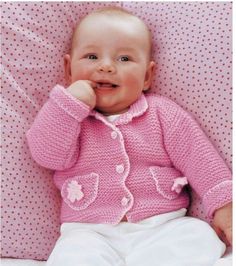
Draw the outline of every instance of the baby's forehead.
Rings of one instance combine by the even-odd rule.
[[[80,31],[83,31],[84,27],[88,27],[89,24],[92,28],[95,22],[99,19],[101,23],[101,20],[106,26],[111,20],[112,22],[117,21],[123,23],[121,24],[128,23],[132,24],[136,27],[140,28],[140,34],[146,34],[151,49],[151,34],[146,24],[139,18],[133,15],[128,13],[118,12],[103,13],[101,12],[96,12],[89,14],[82,19],[77,25],[74,31],[72,41],[72,51],[74,47],[79,35]]]

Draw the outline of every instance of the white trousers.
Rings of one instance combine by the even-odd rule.
[[[215,232],[208,224],[195,218],[185,216],[186,210],[182,209],[177,211],[156,216],[149,218],[137,223],[122,222],[118,225],[78,223],[66,223],[61,226],[61,235],[56,244],[54,249],[47,262],[46,266],[212,266],[225,253],[225,245],[220,241]]]

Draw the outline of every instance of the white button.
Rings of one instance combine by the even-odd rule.
[[[125,197],[123,197],[121,201],[121,205],[124,206],[126,206],[129,202],[129,198]]]
[[[116,172],[120,174],[124,172],[124,165],[122,164],[118,165],[116,167]]]
[[[118,135],[116,131],[112,131],[111,134],[112,139],[116,139]]]

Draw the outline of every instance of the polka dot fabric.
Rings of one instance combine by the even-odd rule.
[[[1,3],[2,35],[2,52],[1,56],[2,68],[2,180],[2,208],[1,212],[2,226],[2,257],[28,258],[42,260],[47,259],[54,245],[59,233],[60,196],[52,181],[52,172],[37,165],[31,158],[26,141],[25,133],[29,128],[35,116],[48,97],[49,92],[56,83],[65,85],[63,70],[63,55],[68,51],[72,33],[77,21],[93,9],[111,4],[107,2],[7,2]],[[169,97],[193,114],[228,164],[231,165],[231,75],[232,67],[231,59],[232,49],[231,44],[232,4],[228,2],[113,2],[112,4],[125,7],[145,20],[153,33],[153,57],[157,64],[155,80],[153,84],[152,91]],[[190,214],[204,219],[200,201],[193,192],[193,205]]]

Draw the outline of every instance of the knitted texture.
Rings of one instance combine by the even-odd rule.
[[[42,166],[55,170],[54,179],[56,185],[61,191],[62,199],[61,222],[82,222],[118,224],[125,214],[129,222],[136,222],[151,216],[188,207],[189,203],[189,197],[184,187],[176,189],[172,189],[178,180],[184,177],[192,188],[203,200],[206,213],[210,218],[216,209],[221,207],[232,200],[231,185],[231,174],[227,166],[192,117],[176,104],[165,97],[151,95],[143,96],[131,106],[129,110],[113,122],[109,122],[105,117],[69,95],[64,88],[58,85],[52,91],[49,99],[40,111],[27,135],[28,142],[33,158]]]

